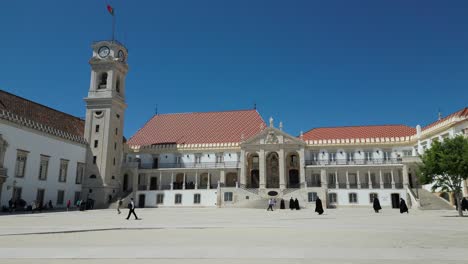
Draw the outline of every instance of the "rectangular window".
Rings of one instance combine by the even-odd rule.
[[[37,190],[36,201],[38,206],[42,205],[44,204],[45,190],[43,189],[39,189]]]
[[[330,187],[335,187],[336,183],[336,179],[335,175],[336,177],[335,173],[329,173],[328,176],[328,184],[333,186]]]
[[[68,160],[61,159],[60,162],[59,180],[59,182],[66,182],[68,167]]]
[[[181,164],[181,156],[176,156],[175,159],[175,163],[177,164]]]
[[[412,150],[404,150],[403,152],[403,156],[408,157],[412,156]]]
[[[156,204],[163,204],[164,202],[164,194],[160,193],[161,194],[157,194],[156,197]]]
[[[57,197],[57,203],[55,204],[59,205],[62,205],[64,202],[64,191],[62,190],[58,190]]]
[[[196,164],[200,164],[201,162],[201,158],[202,154],[195,154],[195,162]]]
[[[317,193],[315,192],[309,192],[308,195],[308,202],[315,202],[317,198]]]
[[[17,177],[21,177],[21,178],[25,176],[25,172],[27,159],[28,152],[19,150],[17,152],[16,166],[15,169],[15,176]]]
[[[351,152],[347,153],[347,161],[351,162],[354,161],[354,152]]]
[[[312,161],[316,162],[317,160],[318,162],[318,153],[312,153],[311,155]]]
[[[329,153],[329,161],[331,162],[335,162],[336,160],[336,153]]]
[[[98,126],[97,124],[95,127],[95,132],[98,133],[100,128],[99,124]]]
[[[81,184],[82,182],[82,180],[84,176],[85,164],[83,163],[79,163],[79,162],[77,163],[76,178],[75,183],[77,184]]]
[[[115,134],[118,135],[118,128],[115,129]]]
[[[217,154],[216,155],[216,163],[223,163],[224,161],[224,155],[223,153],[219,153]]]
[[[94,140],[94,148],[97,148],[98,146],[98,140]]]
[[[387,152],[389,151],[383,153],[384,155],[384,160],[388,161],[389,160],[391,159],[391,152]]]
[[[358,203],[357,194],[358,193],[349,193],[349,203],[356,204],[354,203]]]
[[[116,163],[116,159],[114,157],[113,159],[113,165],[117,164]]]
[[[194,194],[194,204],[200,204],[201,202],[201,194]]]
[[[377,198],[378,198],[378,194],[376,193],[370,193],[369,198],[370,203],[373,203],[374,199]]]
[[[182,195],[180,194],[175,194],[175,204],[181,204],[182,202]]]
[[[50,157],[43,155],[41,155],[40,159],[39,176],[39,180],[46,180],[47,178],[48,167],[49,159]]]
[[[224,195],[224,201],[227,202],[232,202],[233,200],[233,193],[231,192],[225,192]]]
[[[93,164],[96,164],[97,162],[97,156],[93,156]]]
[[[365,152],[365,157],[366,161],[371,161],[372,159],[372,152]]]
[[[115,151],[117,147],[117,143],[115,141],[114,145],[114,149]]]
[[[328,196],[330,204],[336,204],[337,202],[337,194],[335,193],[329,193]]]

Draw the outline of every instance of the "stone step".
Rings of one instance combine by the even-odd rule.
[[[446,201],[443,198],[439,197],[435,194],[422,188],[418,190],[419,200],[421,205],[420,209],[425,210],[454,210],[454,207],[452,206]]]

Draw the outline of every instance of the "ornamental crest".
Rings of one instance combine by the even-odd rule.
[[[265,140],[265,144],[278,144],[279,142],[278,138],[277,137],[273,131],[270,131],[267,136]]]

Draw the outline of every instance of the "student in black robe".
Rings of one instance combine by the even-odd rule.
[[[296,197],[295,202],[294,200],[296,210],[300,210],[300,207],[298,199]]]
[[[293,210],[296,208],[295,203],[292,197],[291,196],[289,203],[289,207],[292,211]]]
[[[400,213],[409,213],[409,211],[404,199],[402,198],[400,198]]]
[[[375,213],[379,213],[379,209],[380,210],[382,209],[378,198],[376,196],[373,201],[373,206]]]
[[[316,212],[320,215],[322,215],[324,212],[322,203],[321,198],[320,200],[318,196],[316,200],[316,205],[315,212]]]
[[[462,210],[463,211],[468,210],[468,200],[464,197],[461,202]]]
[[[280,205],[280,209],[285,209],[285,203],[284,199],[281,199]]]

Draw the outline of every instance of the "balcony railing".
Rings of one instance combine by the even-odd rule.
[[[306,165],[319,166],[324,166],[345,165],[374,165],[395,164],[401,164],[403,159],[399,158],[393,158],[391,159],[361,159],[349,160],[345,159],[329,160],[307,160],[305,161]]]
[[[183,168],[195,168],[199,169],[210,168],[240,168],[240,162],[235,161],[232,161],[228,162],[203,162],[197,163],[193,162],[189,163],[160,163],[156,165],[151,163],[143,163],[139,164],[139,168],[142,169],[160,169]]]

